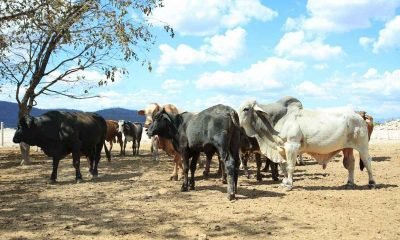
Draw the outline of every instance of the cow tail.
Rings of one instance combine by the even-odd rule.
[[[106,143],[106,141],[104,141],[104,148],[106,155],[107,158],[109,162],[111,161],[111,157],[110,153],[107,148]],[[98,149],[95,150],[98,151]]]
[[[361,171],[363,171],[364,167],[364,164],[362,160],[361,159],[360,157],[359,166]]]

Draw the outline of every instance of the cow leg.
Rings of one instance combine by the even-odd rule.
[[[104,148],[108,162],[112,161],[111,160],[111,154],[112,144],[112,140],[110,143],[110,150],[108,150],[106,144],[106,140],[104,143]]]
[[[120,133],[118,133],[117,138],[117,142],[119,143],[120,147],[120,155],[122,156],[123,143],[122,138],[122,134]]]
[[[182,163],[181,158],[179,154],[175,154],[174,157],[174,167],[171,177],[170,175],[170,180],[172,180],[177,181],[178,179],[178,172],[179,166],[182,170]],[[181,176],[183,175],[181,172]]]
[[[111,152],[113,147],[113,141],[110,142],[110,147],[109,151]]]
[[[224,163],[225,167],[225,170],[227,174],[227,197],[230,201],[235,199],[235,195],[237,188],[237,184],[236,186],[237,180],[237,171],[238,167],[235,166],[235,160],[231,154],[223,153],[221,155],[222,159],[225,159]],[[238,157],[237,162],[240,162],[240,160]]]
[[[183,165],[183,173],[184,171],[183,183],[181,189],[182,192],[188,191],[188,186],[189,182],[188,181],[189,163],[189,155],[185,150],[182,155]]]
[[[55,184],[57,179],[57,172],[60,159],[59,157],[53,157],[52,170],[51,176],[49,182],[47,183],[51,184]]]
[[[75,169],[76,173],[76,178],[75,182],[78,183],[82,182],[82,176],[80,170],[80,153],[79,148],[77,149],[75,149],[72,151],[73,165]]]
[[[299,154],[297,158],[296,163],[298,166],[304,166],[305,164],[303,159],[302,154]]]
[[[125,151],[126,149],[127,139],[125,137],[123,147],[123,154],[125,157],[126,153]]]
[[[136,152],[136,141],[134,138],[132,141],[132,148],[133,156],[135,156]]]
[[[249,180],[250,176],[248,171],[248,167],[247,165],[249,157],[249,153],[247,152],[245,153],[243,153],[241,157],[241,165],[243,166],[244,172],[244,174]]]
[[[270,159],[266,158],[266,161],[265,166],[262,171],[264,172],[268,172],[270,167],[270,163],[273,162],[268,160]]]
[[[96,144],[96,148],[94,152],[94,162],[93,171],[92,173],[93,177],[97,177],[98,175],[98,166],[101,156],[102,144],[98,144],[97,146]]]
[[[348,180],[345,186],[346,189],[354,189],[354,175],[355,161],[353,153],[353,149],[349,148],[345,148],[344,150],[343,148],[343,163],[344,167],[348,170]]]
[[[293,187],[293,175],[296,163],[298,151],[300,147],[300,144],[296,142],[288,142],[284,145],[287,161],[286,167],[287,175],[286,181],[283,182],[283,183],[287,190],[291,190]]]
[[[136,151],[136,155],[139,156],[140,142],[140,140],[137,140],[137,146]]]
[[[190,163],[190,170],[191,174],[190,183],[190,190],[194,190],[195,188],[195,173],[197,165],[197,162],[200,155],[200,153],[195,153],[192,157],[192,159]]]
[[[257,167],[257,171],[256,176],[257,181],[262,181],[261,167],[262,163],[261,158],[261,154],[259,153],[254,153],[255,158]]]
[[[221,181],[223,184],[227,184],[227,171],[225,169],[225,164],[223,160],[220,159],[222,158],[218,156],[219,162],[219,167],[221,170]],[[240,166],[240,160],[239,158],[239,163],[238,163]]]
[[[370,156],[369,157],[368,149],[363,149],[359,151],[360,157],[363,162],[365,167],[367,170],[369,178],[368,186],[370,189],[374,189],[376,187],[376,183],[374,179],[372,171],[371,160],[372,160]]]
[[[207,153],[206,154],[206,158],[205,167],[203,172],[203,176],[206,180],[209,177],[210,165],[212,158],[213,154]]]
[[[268,159],[267,161],[270,161],[271,167],[271,171],[272,179],[275,181],[279,181],[279,176],[278,163],[275,163]]]
[[[157,139],[153,136],[151,140],[152,153],[153,159],[154,161],[158,161],[159,159],[158,151],[159,147],[159,145]]]

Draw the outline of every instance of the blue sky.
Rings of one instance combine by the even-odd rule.
[[[113,83],[94,91],[103,97],[99,99],[72,100],[61,97],[50,100],[45,97],[38,98],[38,107],[44,108],[63,107],[92,111],[112,107],[122,107],[130,109],[141,109],[152,102],[175,104],[182,111],[199,111],[218,103],[228,104],[237,109],[244,100],[255,99],[262,103],[272,102],[285,95],[291,95],[300,99],[305,107],[313,109],[332,107],[351,107],[357,110],[364,110],[378,119],[400,117],[400,0],[283,0],[279,1],[273,0],[205,0],[201,1],[189,0],[166,0],[164,8],[156,10],[151,18],[156,22],[154,32],[157,36],[157,42],[148,55],[153,65],[152,73],[135,62],[120,64],[129,70],[130,74],[122,77]],[[161,21],[169,23],[174,29],[176,34],[175,38],[171,38],[156,24]],[[98,78],[98,73],[87,71],[88,76]]]

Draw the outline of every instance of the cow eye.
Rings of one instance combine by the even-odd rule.
[[[249,108],[245,108],[244,107],[243,112],[248,112],[249,110]]]

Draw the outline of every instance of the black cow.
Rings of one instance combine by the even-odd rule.
[[[124,155],[125,155],[125,151],[126,145],[128,141],[133,141],[132,145],[133,155],[139,155],[139,151],[140,145],[143,129],[143,127],[141,123],[133,123],[128,121],[120,120],[118,123],[118,132],[123,133],[125,137],[124,142],[122,153]]]
[[[251,154],[254,154],[257,166],[257,173],[256,178],[258,181],[262,181],[261,166],[262,166],[261,153],[259,145],[256,138],[252,137],[248,137],[245,132],[244,129],[241,129],[240,147],[241,157],[242,164],[244,169],[245,174],[249,179],[249,176],[247,164],[249,158]],[[268,170],[269,166],[271,167],[271,172],[272,178],[275,182],[279,180],[278,163],[275,163],[271,161],[268,157],[264,157],[266,158],[266,165],[264,170]]]
[[[240,128],[238,122],[238,115],[235,110],[230,107],[222,105],[217,105],[204,110],[197,114],[188,113],[176,114],[169,114],[163,109],[155,115],[153,123],[149,127],[147,132],[149,136],[158,135],[172,140],[175,149],[182,155],[184,168],[184,179],[181,191],[188,191],[189,179],[188,180],[189,163],[191,172],[190,187],[192,191],[195,187],[195,179],[194,177],[198,158],[202,151],[207,155],[212,154],[217,151],[224,164],[228,179],[227,195],[230,200],[234,199],[237,191],[238,170],[240,162],[239,156],[240,138]]]
[[[55,183],[57,178],[57,170],[60,160],[72,152],[73,163],[76,171],[76,182],[82,182],[82,177],[80,170],[80,154],[86,155],[90,164],[89,172],[93,177],[98,175],[98,165],[103,144],[104,144],[107,128],[105,120],[100,116],[94,113],[72,112],[50,111],[38,117],[27,116],[20,118],[18,126],[13,139],[14,143],[24,142],[32,146],[39,146],[46,155],[53,158],[53,168],[49,183]]]

